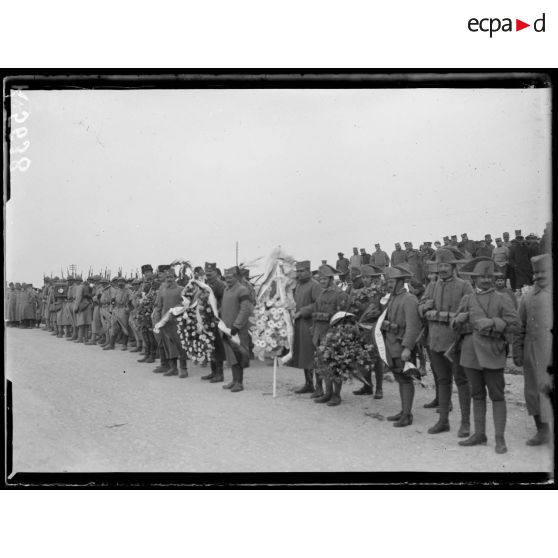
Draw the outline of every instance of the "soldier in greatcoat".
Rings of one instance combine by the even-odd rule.
[[[129,320],[130,328],[135,340],[135,347],[129,352],[134,353],[138,352],[143,355],[143,338],[141,333],[141,329],[139,325],[138,318],[139,307],[142,296],[141,281],[138,277],[132,280],[131,287],[131,308]]]
[[[436,424],[429,429],[427,433],[434,434],[450,431],[449,418],[453,380],[457,386],[459,402],[461,413],[461,423],[458,433],[458,437],[468,438],[470,434],[470,420],[471,396],[467,376],[458,361],[457,350],[450,359],[445,353],[457,342],[455,331],[450,327],[450,321],[453,317],[463,297],[474,292],[470,283],[456,276],[456,264],[462,259],[460,251],[442,248],[435,253],[438,280],[434,284],[433,288],[423,295],[419,305],[419,312],[428,322],[428,334],[427,341],[432,370],[437,380],[438,387],[439,418]]]
[[[553,359],[552,350],[553,334],[552,260],[550,254],[543,254],[532,258],[535,285],[533,290],[523,295],[519,305],[519,317],[521,324],[520,332],[514,336],[513,351],[514,363],[519,366],[523,366],[525,399],[529,415],[533,416],[537,431],[534,437],[526,441],[527,445],[535,446],[547,443],[551,440],[549,425],[553,424],[553,416],[551,402],[549,395],[552,389],[552,380],[549,372],[552,368]]]
[[[322,265],[318,270],[318,281],[322,288],[322,290],[314,304],[314,310],[312,314],[312,343],[316,349],[324,339],[330,326],[330,320],[336,312],[346,309],[348,301],[348,295],[335,285],[334,280],[335,275],[339,271],[328,265]],[[337,383],[333,387],[331,379],[323,378],[317,371],[315,374],[315,390],[311,396],[318,403],[328,403],[328,405],[336,405],[340,403],[341,382]]]
[[[112,300],[116,293],[116,284],[117,278],[115,277],[112,281],[108,281],[106,278],[101,281],[102,287],[99,298],[100,316],[103,329],[104,341],[105,342],[100,345],[103,349],[110,345],[110,340],[112,329]]]
[[[100,339],[103,333],[103,328],[101,318],[101,312],[100,301],[102,290],[108,281],[106,279],[102,279],[100,275],[95,275],[91,278],[91,282],[93,285],[91,295],[92,310],[91,329],[91,338],[84,344],[89,345],[97,345],[98,340]],[[101,281],[105,281],[104,285]]]
[[[17,321],[16,314],[16,304],[17,306],[16,289],[14,283],[10,281],[9,285],[9,289],[7,295],[7,311],[6,313],[8,322],[8,326],[13,327]]]
[[[381,329],[384,340],[387,362],[399,386],[401,405],[401,411],[395,415],[389,416],[388,420],[393,422],[395,427],[403,427],[411,425],[413,421],[412,408],[415,390],[412,376],[404,372],[405,363],[411,361],[421,327],[421,323],[418,311],[418,300],[405,289],[405,281],[412,279],[412,273],[402,265],[397,267],[389,267],[384,270],[384,276],[387,281],[387,290],[390,295]]]
[[[226,333],[222,334],[225,353],[227,361],[231,368],[232,374],[232,381],[222,387],[233,392],[239,392],[243,390],[243,370],[249,366],[249,319],[253,312],[254,307],[251,301],[250,292],[241,282],[241,272],[236,266],[225,270],[225,280],[226,286],[223,295],[220,312],[220,316],[226,327],[230,329],[230,337]],[[236,344],[236,335],[240,341],[240,345]]]
[[[467,439],[458,443],[463,446],[472,446],[487,443],[485,424],[486,420],[486,390],[492,402],[495,431],[495,449],[497,453],[505,453],[507,449],[504,436],[507,412],[506,410],[504,372],[506,361],[506,336],[516,333],[519,327],[518,315],[508,297],[494,291],[493,283],[496,264],[488,257],[478,257],[463,266],[460,273],[469,273],[474,280],[475,288],[473,293],[464,296],[456,311],[456,315],[450,323],[461,337],[460,365],[464,368],[470,385],[473,407],[475,433]]]
[[[22,327],[27,328],[34,327],[36,319],[37,297],[32,285],[24,282],[21,294],[21,315],[20,320]]]
[[[304,370],[305,382],[304,386],[296,390],[295,393],[314,393],[313,374],[315,348],[313,344],[311,331],[314,306],[322,290],[321,285],[312,278],[310,260],[296,262],[296,270],[297,282],[293,293],[295,302],[293,356],[288,365]]]
[[[145,363],[154,363],[156,359],[157,347],[157,341],[154,334],[153,329],[154,324],[152,320],[152,316],[160,285],[159,280],[154,277],[152,265],[146,264],[142,267],[143,279],[141,289],[142,293],[138,309],[138,324],[141,330],[145,349],[145,356],[137,361]]]
[[[396,266],[402,263],[406,262],[406,251],[402,250],[401,244],[398,241],[395,245],[395,249],[392,253],[391,258],[391,265]]]
[[[75,278],[72,276],[68,276],[67,280],[68,286],[65,299],[63,305],[61,314],[59,317],[59,323],[65,328],[65,337],[69,340],[73,340],[74,318],[72,311],[75,289]],[[77,329],[75,332],[77,340]]]
[[[424,278],[423,276],[422,261],[421,256],[419,251],[413,248],[412,242],[405,242],[406,252],[406,263],[410,270],[416,280],[422,282]]]
[[[122,336],[123,345],[122,350],[128,350],[129,326],[129,317],[131,297],[131,293],[126,284],[125,278],[120,276],[116,278],[116,282],[117,288],[112,287],[112,292],[111,307],[112,311],[110,324],[111,330],[108,344],[103,347],[104,350],[114,350],[116,341],[119,336]]]
[[[85,343],[86,339],[86,333],[92,322],[93,312],[92,295],[92,291],[88,283],[80,282],[75,289],[75,298],[73,308],[75,319],[75,326],[77,330],[77,338],[75,341],[79,343]]]

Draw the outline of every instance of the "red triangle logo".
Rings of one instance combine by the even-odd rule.
[[[523,22],[522,20],[516,19],[516,31],[519,31],[528,27],[530,27],[530,24]]]

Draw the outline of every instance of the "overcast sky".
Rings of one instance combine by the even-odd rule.
[[[43,272],[56,274],[74,262],[87,273],[88,268],[134,271],[144,263],[159,264],[186,257],[195,265],[214,260],[223,268],[235,263],[235,241],[239,242],[240,262],[265,256],[278,244],[298,259],[311,259],[314,269],[322,258],[334,264],[338,250],[350,254],[353,245],[372,251],[376,241],[391,254],[394,242],[410,240],[417,246],[423,241],[466,232],[474,239],[517,229],[540,234],[550,217],[550,91],[541,89],[507,90],[408,89],[404,90],[215,90],[29,91],[27,127],[31,165],[27,172],[11,172],[11,198],[6,209],[6,280],[42,282]]]

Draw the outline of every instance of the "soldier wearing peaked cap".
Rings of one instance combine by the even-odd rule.
[[[438,279],[432,288],[425,293],[419,304],[419,312],[428,322],[428,336],[427,340],[432,369],[438,387],[439,421],[427,431],[432,434],[450,431],[449,416],[453,380],[457,386],[461,415],[461,423],[457,437],[467,438],[470,434],[470,401],[471,397],[467,377],[463,368],[459,364],[457,355],[451,361],[446,355],[447,351],[457,342],[456,333],[450,326],[450,321],[454,316],[464,295],[472,294],[473,290],[469,282],[456,277],[455,270],[457,262],[463,259],[458,249],[453,250],[442,248],[436,252],[435,261]]]
[[[131,282],[130,288],[131,292],[131,298],[130,303],[131,307],[129,319],[130,330],[134,337],[135,341],[135,347],[129,352],[143,354],[143,337],[141,327],[139,323],[139,308],[143,292],[141,287],[142,281],[138,278],[134,278]]]
[[[343,282],[347,282],[348,278],[350,262],[347,258],[345,258],[343,253],[339,251],[338,255],[338,259],[336,263],[336,267],[339,271],[339,279]]]
[[[409,270],[402,266],[390,267],[383,271],[387,282],[387,289],[390,295],[381,329],[385,345],[387,363],[399,385],[399,389],[401,401],[401,411],[395,415],[388,417],[388,421],[393,421],[395,427],[403,427],[413,424],[412,406],[415,392],[413,378],[403,371],[405,363],[411,361],[421,326],[420,318],[418,312],[418,302],[415,296],[405,290],[405,281],[411,279],[412,275]]]
[[[399,242],[395,244],[395,249],[392,253],[391,258],[391,264],[392,266],[396,266],[402,263],[406,262],[406,251],[402,250],[401,245]]]
[[[448,246],[451,245],[451,241],[449,236],[444,236],[443,239],[444,246]]]
[[[553,337],[552,333],[553,327],[552,259],[548,253],[531,258],[535,283],[534,289],[522,296],[519,307],[520,330],[513,340],[513,349],[514,363],[519,366],[523,366],[524,374],[524,390],[528,413],[534,418],[537,431],[536,435],[528,440],[526,445],[535,446],[548,443],[551,439],[550,426],[553,422],[553,416],[550,396],[552,389],[552,380],[548,372],[552,370],[553,360],[552,349]]]
[[[77,337],[75,341],[79,343],[85,343],[86,331],[92,323],[93,313],[93,307],[92,300],[93,294],[89,284],[81,282],[76,286],[75,293],[75,299],[73,304],[73,308],[77,333]]]
[[[94,275],[91,279],[93,284],[92,291],[92,306],[91,337],[85,344],[88,345],[96,345],[103,333],[103,330],[100,312],[100,299],[102,290],[108,281],[99,275]]]
[[[206,375],[202,376],[202,380],[208,380],[212,383],[218,383],[224,381],[223,367],[226,356],[222,338],[219,332],[215,331],[214,352],[212,360],[210,361],[211,373]],[[224,293],[227,285],[220,279],[216,263],[206,262],[204,267],[206,283],[211,289],[217,301],[217,305],[220,310]]]
[[[348,300],[348,296],[334,284],[334,277],[339,271],[328,265],[321,265],[318,271],[318,281],[322,288],[322,290],[314,304],[314,310],[312,314],[312,342],[314,347],[318,347],[324,339],[329,327],[332,316],[337,312],[346,309]],[[328,402],[328,406],[340,404],[340,396],[341,384],[332,385],[332,380],[323,378],[316,371],[315,376],[315,384],[316,388],[311,397],[318,403],[323,403]],[[323,379],[325,386],[325,393],[322,383]]]
[[[382,269],[371,265],[361,267],[362,280],[364,285],[362,289],[352,291],[349,302],[349,312],[355,314],[358,320],[367,329],[362,333],[368,343],[373,343],[372,336],[372,331],[378,319],[382,312],[381,300],[385,293],[381,285]],[[364,371],[363,376],[369,385],[365,384],[359,389],[352,392],[356,395],[374,395],[375,400],[383,398],[383,381],[384,367],[381,359],[377,359],[374,365],[374,370],[376,383],[375,394],[371,371]]]
[[[517,333],[519,326],[518,315],[507,296],[495,292],[493,285],[495,270],[494,262],[489,258],[482,257],[473,259],[462,267],[461,273],[470,273],[475,283],[474,292],[463,297],[450,323],[462,337],[459,363],[465,370],[471,391],[475,431],[471,437],[458,443],[463,446],[486,444],[486,395],[487,389],[492,403],[495,429],[496,453],[505,453],[507,449],[504,437],[506,418],[504,368],[506,361],[506,335]]]
[[[381,249],[381,245],[377,242],[375,245],[375,251],[371,254],[369,263],[378,267],[382,269],[390,265],[390,259],[387,253]]]
[[[353,253],[350,257],[350,267],[361,267],[359,266],[363,263],[362,260],[362,256],[360,255],[357,247],[353,247]]]
[[[415,279],[416,279],[422,283],[424,279],[422,267],[422,261],[421,256],[419,251],[413,248],[412,242],[406,242],[406,263]]]
[[[225,277],[226,287],[224,292],[220,311],[221,319],[230,330],[231,336],[223,333],[223,343],[226,357],[232,372],[232,381],[222,387],[228,389],[232,393],[243,391],[243,372],[249,365],[249,319],[253,311],[253,305],[250,300],[250,294],[248,290],[240,281],[240,270],[235,266],[225,270]],[[234,341],[237,334],[240,341],[239,345]]]
[[[464,253],[468,253],[472,257],[475,251],[475,242],[469,239],[467,233],[463,233],[461,236],[462,240],[458,244],[458,248]]]
[[[288,365],[304,370],[305,382],[304,386],[295,391],[295,393],[314,393],[313,373],[315,350],[312,340],[312,316],[315,304],[322,291],[322,285],[312,278],[310,260],[296,262],[296,271],[297,281],[294,291],[295,307],[294,324],[293,356]]]

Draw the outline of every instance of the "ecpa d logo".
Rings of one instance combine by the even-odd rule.
[[[514,27],[512,18],[480,18],[482,19],[472,18],[468,20],[468,29],[472,32],[479,32],[489,33],[489,37],[492,38],[493,34],[499,32],[507,32],[520,31],[529,27],[532,25],[516,18],[515,19],[515,29]],[[533,22],[532,27],[535,32],[545,32],[545,13]]]

